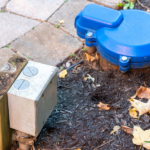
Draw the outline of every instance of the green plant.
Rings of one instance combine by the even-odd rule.
[[[118,3],[117,6],[124,9],[124,10],[127,9],[133,9],[134,8],[134,4],[133,0],[124,0],[125,3]]]
[[[0,10],[0,13],[4,13],[4,10]]]
[[[150,141],[143,141],[146,143],[150,143]]]
[[[28,55],[27,58],[31,59],[30,55],[29,57]]]
[[[85,47],[81,50],[86,51],[87,51]]]
[[[70,54],[70,57],[74,57],[76,55],[74,54]]]
[[[60,24],[56,25],[55,24],[55,28],[59,28],[60,26]]]
[[[16,63],[12,62],[12,65],[15,66],[15,64]]]
[[[60,69],[63,69],[65,67],[61,66]]]
[[[10,48],[11,50],[11,46],[9,45],[4,46],[7,48]]]

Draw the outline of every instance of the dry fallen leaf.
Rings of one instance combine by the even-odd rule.
[[[145,141],[150,141],[150,128],[149,130],[145,130],[145,131],[140,128],[141,127],[135,126],[134,126],[133,130],[133,134],[134,138],[132,140],[134,144],[139,145],[144,145],[142,146],[148,149],[150,149],[150,143],[145,143]]]
[[[139,118],[137,117],[137,113],[134,109],[130,109],[129,111],[129,115],[134,118]]]
[[[112,134],[120,129],[120,126],[114,126],[114,127],[110,134]]]
[[[64,70],[59,73],[59,78],[65,78],[65,77],[67,74],[67,70]]]
[[[92,80],[94,83],[95,80],[96,79],[90,76],[92,75],[88,74],[86,75],[89,77],[84,77],[85,82],[88,78],[89,79]]]
[[[125,126],[121,126],[121,129],[127,133],[133,135],[133,129],[129,127]]]
[[[149,102],[145,103],[135,99],[131,99],[129,100],[131,104],[134,108],[135,111],[136,109],[139,113],[139,117],[140,116],[150,111],[150,100],[147,101]]]
[[[147,12],[150,12],[150,9],[147,9]]]
[[[61,24],[64,24],[64,20],[59,20],[60,25]]]
[[[91,61],[92,62],[96,60],[99,60],[99,57],[97,53],[95,56],[88,55],[90,54],[86,53],[85,52],[87,60],[90,62]]]
[[[148,88],[141,86],[137,91],[135,95],[130,98],[135,98],[137,96],[140,98],[145,98],[150,99],[150,88]]]
[[[106,106],[109,104],[104,104],[100,102],[100,103],[96,106],[103,110],[109,110],[111,107]]]

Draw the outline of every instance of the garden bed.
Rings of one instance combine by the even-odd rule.
[[[120,149],[125,150],[139,150],[140,147],[133,144],[132,141],[133,136],[130,135],[121,130],[117,134],[109,135],[115,125],[124,125],[132,128],[134,124],[135,125],[140,125],[144,130],[150,127],[149,119],[145,115],[138,120],[130,117],[129,112],[129,108],[130,102],[127,100],[136,93],[136,91],[141,85],[150,87],[150,72],[146,73],[134,72],[128,72],[123,74],[119,71],[110,71],[106,72],[101,69],[97,71],[91,68],[91,64],[86,61],[84,63],[77,66],[73,69],[69,71],[67,76],[63,79],[58,78],[58,103],[55,109],[48,120],[41,133],[36,144],[36,148],[39,149],[43,148],[48,150],[52,149],[61,150],[68,149],[72,150],[79,148],[83,150],[93,150],[106,142],[111,141],[105,145],[97,149],[107,150],[105,149],[112,150]],[[74,64],[81,59],[85,59],[85,52],[79,50],[73,58],[70,58],[70,62]],[[104,110],[100,110],[96,105],[100,102],[108,104],[112,107],[109,111]],[[85,81],[84,77],[89,73],[95,80],[94,82],[89,79]]]

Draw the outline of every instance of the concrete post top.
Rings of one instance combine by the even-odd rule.
[[[58,69],[55,67],[43,64],[30,61],[28,63],[18,77],[14,83],[9,90],[8,93],[11,94],[18,96],[35,101],[37,101],[41,96],[43,92],[53,77],[56,73]]]

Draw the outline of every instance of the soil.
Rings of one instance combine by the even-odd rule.
[[[150,10],[150,1],[149,0],[139,0],[139,2],[135,2],[135,9],[146,10],[148,9]],[[143,6],[140,5],[139,2],[143,5]],[[142,7],[145,6],[145,7]],[[145,8],[146,7],[146,8]]]
[[[142,129],[146,129],[150,128],[150,120],[149,115],[143,115],[139,120],[134,118],[130,117],[129,112],[130,103],[129,103],[128,99],[135,94],[137,89],[142,86],[150,87],[150,72],[145,73],[135,72],[128,72],[123,74],[119,71],[103,71],[103,69],[96,70],[92,69],[91,64],[86,61],[79,65],[78,65],[68,72],[68,75],[63,79],[58,78],[58,101],[57,105],[46,123],[37,139],[35,146],[36,150],[76,150],[74,149],[90,150],[139,150],[140,146],[134,145],[132,141],[133,136],[130,135],[121,130],[111,135],[110,133],[115,125],[124,125],[132,128],[134,124],[135,125],[139,125]],[[85,52],[79,50],[73,57],[66,60],[58,67],[63,66],[65,69],[65,64],[69,61],[72,65],[81,60],[85,60]],[[107,111],[98,109],[97,104],[100,102],[111,105],[111,109]],[[144,6],[150,7],[150,0],[139,0]],[[90,80],[85,81],[84,77],[88,75],[86,74],[90,74],[95,80],[94,82]],[[135,9],[147,10],[140,6],[137,1],[135,4]],[[148,100],[143,99],[144,103]],[[143,146],[141,149],[144,150]]]
[[[97,71],[91,68],[91,64],[86,61],[84,63],[76,66],[76,67],[69,71],[67,76],[63,79],[58,78],[58,103],[50,117],[44,127],[36,143],[36,149],[55,150],[63,150],[67,149],[72,150],[79,148],[83,150],[93,150],[97,147],[109,141],[110,142],[96,150],[139,150],[140,147],[133,144],[132,141],[133,136],[130,135],[121,130],[114,134],[110,135],[110,133],[115,125],[125,125],[132,128],[134,124],[135,125],[139,125],[144,129],[150,128],[150,120],[147,116],[143,116],[139,119],[134,119],[129,116],[129,108],[130,104],[128,99],[135,94],[137,89],[141,86],[145,86],[150,87],[150,72],[146,73],[134,72],[128,72],[123,74],[119,71],[104,71],[101,69]],[[83,59],[85,61],[85,52],[79,50],[73,58],[70,58],[69,62],[73,64]],[[113,108],[107,111],[98,109],[97,104],[100,102],[108,104]],[[95,80],[93,83],[89,78],[86,82],[84,78],[89,73]],[[66,62],[62,62],[62,66],[65,66]],[[144,100],[145,102],[148,100]]]

